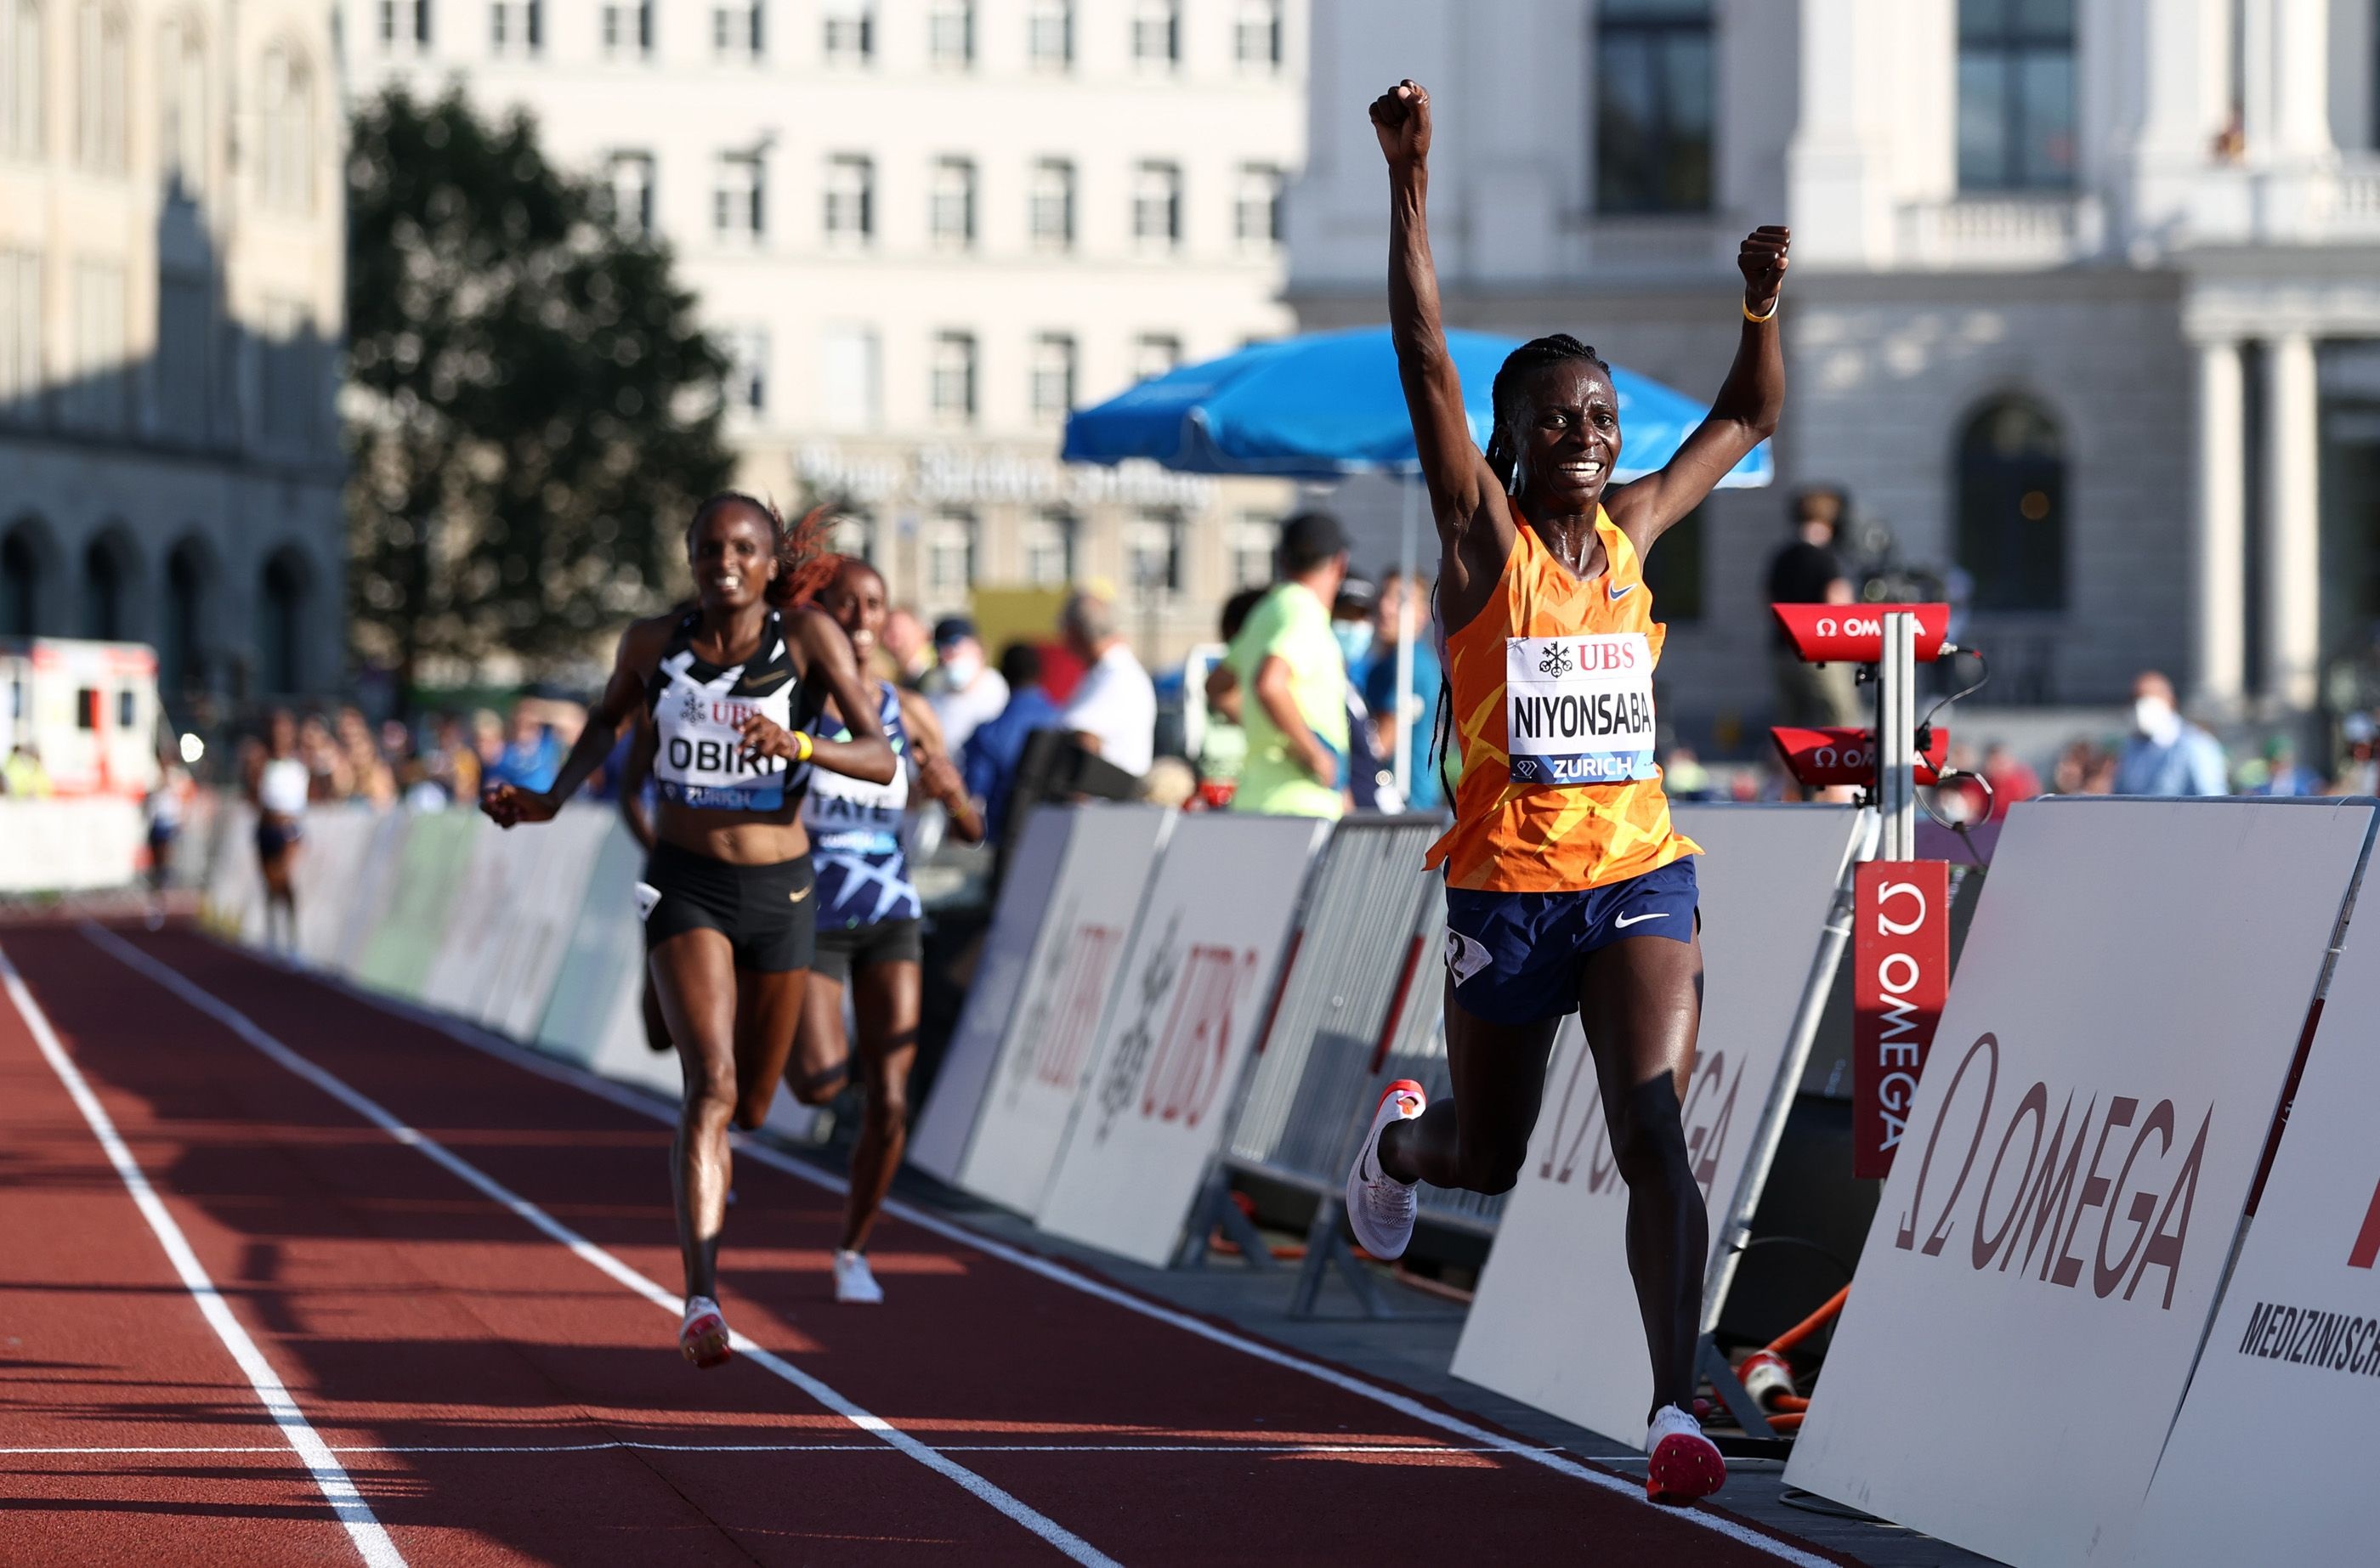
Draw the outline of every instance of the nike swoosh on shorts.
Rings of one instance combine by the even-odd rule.
[[[1632,917],[1616,917],[1613,921],[1614,928],[1621,929],[1654,919],[1668,918],[1668,912],[1651,912]]]
[[[797,904],[808,896],[813,888],[807,886],[789,893],[789,902]]]

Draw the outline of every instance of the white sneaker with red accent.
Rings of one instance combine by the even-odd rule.
[[[700,1296],[687,1298],[680,1335],[680,1351],[698,1369],[718,1367],[731,1358],[730,1332],[715,1299]]]
[[[1725,1484],[1726,1469],[1723,1457],[1691,1414],[1673,1404],[1661,1407],[1652,1417],[1646,1440],[1649,1464],[1646,1485],[1648,1500],[1658,1503],[1684,1505],[1717,1492]]]
[[[1387,1087],[1346,1181],[1344,1201],[1351,1228],[1366,1253],[1383,1261],[1395,1259],[1405,1250],[1414,1230],[1417,1205],[1415,1185],[1396,1179],[1380,1168],[1378,1152],[1382,1132],[1390,1122],[1419,1117],[1427,1106],[1426,1093],[1416,1081],[1402,1078]]]
[[[832,1269],[835,1298],[839,1303],[881,1304],[884,1293],[874,1277],[865,1254],[857,1251],[840,1250],[835,1254]]]

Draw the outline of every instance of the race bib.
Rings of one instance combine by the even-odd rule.
[[[1507,638],[1507,712],[1511,780],[1516,784],[1565,786],[1609,784],[1656,777],[1652,650],[1644,632],[1572,637]]]
[[[660,735],[652,773],[665,796],[691,808],[771,812],[784,806],[788,765],[783,759],[748,756],[745,751],[739,726],[757,711],[783,728],[790,725],[791,682],[759,697],[734,697],[690,682],[665,695],[655,711]]]

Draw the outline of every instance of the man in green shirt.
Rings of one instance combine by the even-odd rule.
[[[1330,608],[1348,568],[1348,543],[1340,523],[1330,514],[1307,512],[1283,523],[1280,551],[1283,578],[1259,602],[1231,644],[1225,662],[1240,689],[1247,753],[1231,808],[1238,811],[1337,819],[1345,809],[1349,727],[1346,666],[1330,622]]]

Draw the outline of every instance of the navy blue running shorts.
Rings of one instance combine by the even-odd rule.
[[[1491,1022],[1519,1026],[1576,1012],[1585,955],[1619,941],[1649,935],[1689,942],[1699,926],[1697,883],[1691,856],[1621,882],[1579,892],[1525,893],[1448,889],[1445,960],[1455,998],[1468,1013]]]

